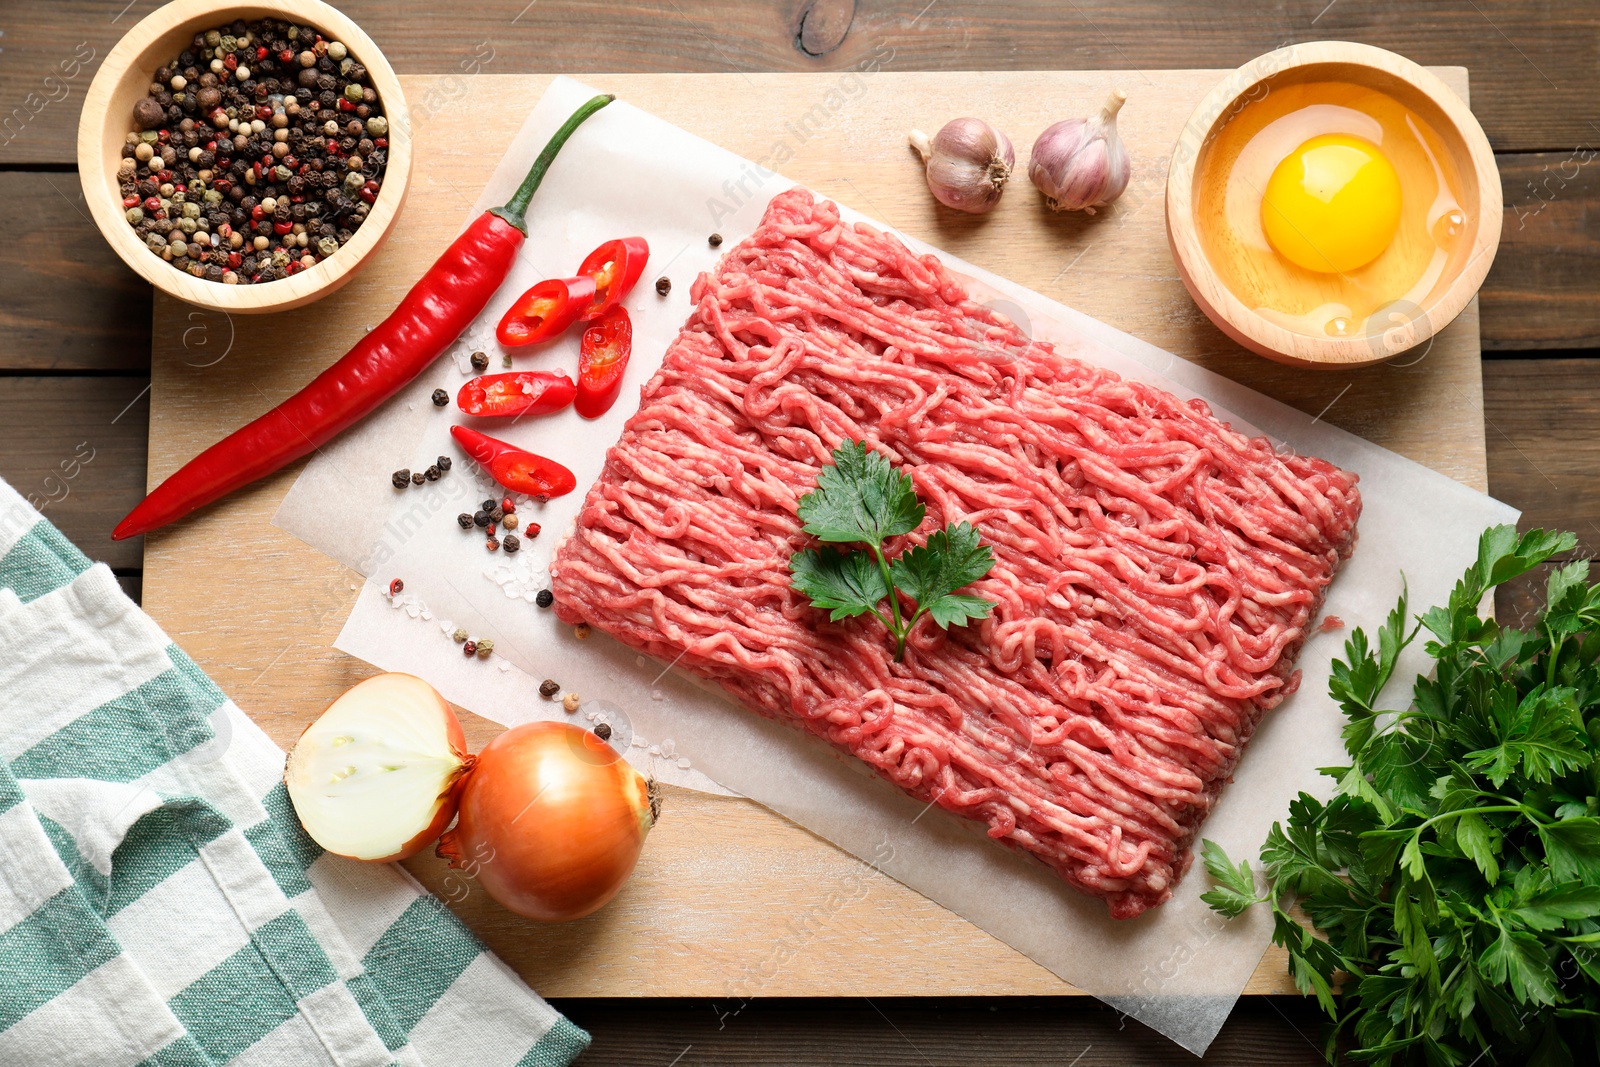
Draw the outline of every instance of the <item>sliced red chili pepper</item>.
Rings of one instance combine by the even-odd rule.
[[[578,273],[592,278],[596,284],[596,293],[592,306],[581,316],[583,322],[597,319],[619,303],[636,284],[643,272],[649,257],[648,245],[644,237],[629,237],[609,241],[598,247],[583,260]]]
[[[465,383],[458,393],[457,404],[463,412],[474,416],[499,417],[549,414],[567,407],[574,399],[577,387],[565,372],[515,372],[480,376]]]
[[[475,320],[504,281],[527,234],[526,210],[555,156],[580,124],[613,99],[605,94],[592,99],[579,108],[553,136],[508,204],[484,213],[463,232],[379,326],[365,335],[354,348],[295,395],[198,455],[149,494],[112,532],[118,540],[159,528],[315,450],[367,414],[423,371]],[[161,170],[159,181],[172,181],[171,170]]]
[[[594,279],[586,276],[564,279],[548,279],[537,284],[522,294],[505,313],[497,327],[496,336],[501,343],[508,346],[529,345],[556,338],[583,313],[593,300],[596,289]]]
[[[543,500],[568,494],[576,488],[576,479],[572,472],[562,465],[461,425],[451,426],[451,433],[462,448],[505,488]]]
[[[584,418],[598,418],[610,409],[619,396],[631,350],[632,333],[630,317],[625,307],[615,306],[603,317],[589,326],[584,332],[581,340],[579,358],[579,378],[576,390],[575,410]]]

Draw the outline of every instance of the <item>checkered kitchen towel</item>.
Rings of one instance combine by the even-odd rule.
[[[563,1067],[588,1045],[588,1036],[541,1000],[402,870],[327,857],[301,832],[280,779],[284,755],[121,591],[109,570],[88,560],[0,480],[0,1067],[322,1067],[432,1066]]]

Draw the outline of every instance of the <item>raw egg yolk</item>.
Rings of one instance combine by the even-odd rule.
[[[1307,140],[1280,162],[1269,179],[1262,203],[1262,224],[1268,241],[1279,254],[1301,267],[1315,272],[1348,272],[1370,263],[1390,245],[1397,230],[1401,209],[1401,187],[1395,169],[1376,144],[1359,137],[1332,133]]]

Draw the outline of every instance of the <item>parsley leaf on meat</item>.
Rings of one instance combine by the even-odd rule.
[[[876,612],[876,605],[888,595],[888,588],[875,561],[867,554],[826,547],[797,552],[790,559],[793,585],[809,596],[813,606],[831,612],[830,620],[835,621]]]
[[[830,611],[833,622],[870,613],[879,617],[895,640],[895,661],[902,659],[906,638],[913,626],[926,614],[942,629],[987,617],[995,602],[958,591],[985,576],[993,566],[992,550],[980,544],[977,531],[964,521],[930,533],[924,545],[913,547],[891,561],[882,552],[885,540],[915,531],[927,513],[916,497],[912,479],[860,441],[846,440],[833,453],[833,463],[821,469],[816,490],[800,497],[797,511],[804,531],[827,543],[866,545],[866,552],[824,548],[795,552],[789,561],[793,588],[809,597],[813,607]],[[900,595],[916,602],[916,611],[906,616]],[[887,612],[878,606],[887,599]]]
[[[833,453],[833,465],[823,467],[819,475],[817,491],[801,496],[798,511],[805,532],[825,542],[880,544],[889,538],[911,532],[924,520],[925,507],[917,500],[911,477],[894,469],[885,457],[867,449],[866,443],[847,439]]]
[[[917,601],[918,613],[929,613],[937,625],[946,628],[989,616],[994,602],[972,595],[960,595],[955,592],[985,576],[993,566],[993,554],[989,548],[980,544],[977,532],[969,523],[964,521],[930,534],[926,545],[910,548],[891,563],[890,570],[896,589]]]
[[[1485,592],[1574,547],[1574,536],[1502,526],[1483,534],[1478,558],[1442,605],[1419,616],[1433,670],[1415,678],[1407,706],[1385,708],[1382,695],[1401,652],[1415,637],[1404,596],[1380,629],[1375,650],[1362,630],[1353,631],[1332,671],[1329,693],[1344,713],[1347,766],[1322,768],[1337,784],[1326,804],[1302,792],[1268,836],[1260,855],[1268,889],[1258,894],[1249,863],[1234,864],[1214,842],[1204,842],[1201,856],[1216,885],[1201,896],[1213,909],[1232,917],[1258,904],[1271,908],[1275,941],[1289,952],[1289,972],[1302,992],[1314,993],[1335,1023],[1328,1047],[1347,1046],[1349,1061],[1379,1064],[1566,1064],[1600,1061],[1600,585],[1587,585],[1587,562],[1552,569],[1545,612],[1527,629],[1503,628],[1478,614]],[[1303,906],[1320,938],[1289,915],[1292,899]]]

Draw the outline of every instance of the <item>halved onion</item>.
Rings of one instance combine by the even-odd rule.
[[[303,828],[326,851],[357,860],[384,862],[412,857],[436,839],[454,816],[459,782],[472,765],[460,723],[446,700],[423,679],[403,673],[386,673],[364,680],[341,695],[305,730],[288,756],[283,780]]]

